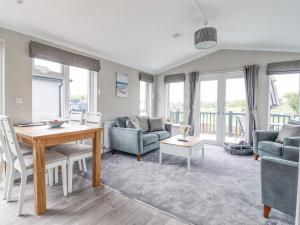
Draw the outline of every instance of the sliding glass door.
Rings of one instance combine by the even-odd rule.
[[[200,80],[200,135],[201,139],[203,139],[209,142],[215,143],[218,142],[219,137],[218,136],[218,128],[220,113],[220,107],[218,95],[218,83],[219,83],[217,79],[212,79],[214,80]]]
[[[244,78],[242,77],[238,77],[236,78],[232,78],[226,79],[226,83],[225,106],[225,142],[235,143],[245,139],[246,131],[246,106],[247,108]]]
[[[246,132],[246,127],[245,123],[246,119],[246,100],[244,80],[242,72],[237,72],[233,73],[219,74],[215,75],[201,76],[200,81],[200,124],[199,122],[200,130],[200,138],[207,143],[217,144],[220,145],[226,142],[236,143],[244,139]]]

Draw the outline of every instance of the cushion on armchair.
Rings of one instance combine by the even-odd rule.
[[[282,154],[282,150],[283,144],[277,142],[267,141],[260,141],[258,144],[258,149],[263,150],[263,151],[271,153],[275,155],[281,156]]]
[[[146,133],[147,134],[143,134],[143,144],[144,146],[149,145],[158,141],[158,136],[156,134]]]
[[[276,142],[283,143],[285,138],[290,137],[300,136],[300,125],[284,124],[283,125],[280,131],[276,140]]]

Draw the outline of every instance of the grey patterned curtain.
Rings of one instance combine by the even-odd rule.
[[[189,135],[194,135],[194,118],[193,113],[194,115],[194,109],[195,99],[197,88],[197,83],[199,76],[199,72],[190,72],[189,75],[190,94],[189,97],[189,114],[188,123],[191,127],[191,129],[189,133]]]
[[[257,96],[258,80],[258,76],[259,66],[257,65],[250,65],[244,67],[245,86],[247,102],[249,115],[248,132],[248,138],[249,142],[252,146],[253,140],[252,135],[253,131],[258,128],[257,119]]]

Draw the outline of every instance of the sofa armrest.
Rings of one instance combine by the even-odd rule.
[[[286,137],[288,138],[284,138],[284,143],[283,141],[284,146],[288,146],[299,147],[300,139],[300,137]]]
[[[258,156],[258,143],[261,141],[275,141],[278,135],[279,131],[261,130],[254,130],[252,136],[253,134],[253,146],[254,154],[255,152]]]
[[[170,132],[170,136],[172,136],[172,131],[173,125],[170,123],[165,123],[165,129]]]
[[[143,133],[141,130],[129,128],[111,127],[113,128],[110,128],[111,141],[111,145],[113,149],[122,151],[134,154],[141,154],[143,149]]]
[[[289,146],[283,146],[283,159],[292,161],[297,162],[299,161],[299,147]]]
[[[281,211],[293,216],[295,216],[296,206],[297,191],[298,173],[298,163],[292,161],[270,157],[263,157],[261,161],[261,177],[262,199],[263,204]]]

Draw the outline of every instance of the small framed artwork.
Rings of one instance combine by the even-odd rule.
[[[116,87],[117,96],[120,97],[128,97],[128,75],[124,73],[121,73],[117,72]]]

